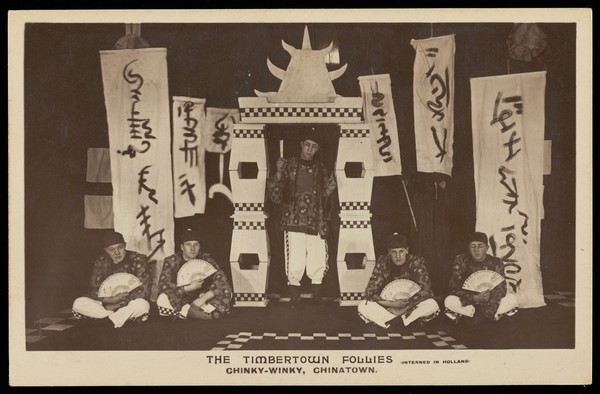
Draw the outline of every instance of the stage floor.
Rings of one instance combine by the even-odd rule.
[[[547,307],[522,309],[512,318],[476,326],[469,324],[454,325],[443,313],[423,327],[415,323],[409,327],[395,326],[385,330],[373,324],[365,324],[357,315],[355,306],[340,307],[336,300],[330,300],[320,309],[303,300],[299,309],[291,310],[285,300],[272,299],[265,308],[235,307],[227,318],[215,321],[199,321],[175,320],[159,317],[153,308],[149,321],[139,324],[130,322],[120,329],[86,323],[73,319],[69,308],[55,316],[37,320],[26,329],[26,347],[27,351],[64,350],[290,350],[447,349],[565,349],[574,348],[575,338],[575,311],[574,292],[555,292],[546,296]]]

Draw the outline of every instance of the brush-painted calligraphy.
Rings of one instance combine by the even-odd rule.
[[[454,59],[455,47],[453,35],[411,40],[411,44],[415,50],[415,59],[413,67],[413,94],[415,145],[417,164],[417,171],[429,173],[441,173],[452,176],[453,156],[454,122]]]
[[[426,57],[434,59],[425,75],[429,83],[429,98],[425,104],[426,108],[432,113],[431,117],[436,122],[441,122],[446,116],[445,112],[448,107],[450,102],[449,81],[449,72],[448,67],[444,67],[441,76],[437,69],[435,59],[439,51],[438,47],[429,47],[425,49]],[[441,125],[438,126],[432,125],[430,129],[432,133],[433,140],[438,152],[434,157],[439,158],[441,164],[447,152],[446,148],[447,134],[447,129]],[[440,132],[444,134],[441,140],[438,132],[438,127]]]
[[[148,249],[153,251],[147,256],[149,261],[160,249],[161,251],[165,242],[163,237],[164,229],[157,230],[151,233],[152,227],[150,220],[152,216],[147,213],[149,206],[145,205],[141,205],[140,210],[136,217],[136,218],[140,220],[139,224],[142,228],[141,235],[145,237],[148,243]],[[153,243],[152,241],[156,236],[159,239],[155,242],[156,246],[152,247]]]
[[[128,123],[130,140],[138,140],[142,147],[137,146],[132,143],[128,145],[127,149],[117,151],[123,155],[127,155],[131,158],[135,158],[138,153],[142,154],[148,151],[152,145],[149,140],[157,138],[152,134],[153,130],[149,125],[150,119],[144,117],[137,108],[142,99],[142,87],[144,83],[144,79],[142,75],[136,72],[134,68],[134,64],[138,59],[134,59],[125,65],[122,72],[122,77],[129,84],[131,104],[129,108],[129,117],[126,119]]]
[[[190,168],[192,168],[198,165],[198,147],[197,142],[198,136],[196,132],[199,120],[195,118],[191,115],[195,105],[192,101],[186,101],[182,106],[178,107],[178,117],[182,117],[182,112],[185,114],[183,119],[185,125],[183,126],[184,146],[178,149],[184,153],[185,162],[189,164]]]
[[[146,190],[148,193],[148,198],[157,205],[158,201],[155,196],[156,190],[151,188],[146,185],[147,179],[146,177],[149,173],[148,169],[152,166],[151,165],[144,166],[138,174],[138,194],[142,194],[142,190]]]
[[[215,128],[213,133],[212,138],[213,143],[220,146],[224,152],[227,148],[230,137],[230,132],[226,132],[231,124],[235,123],[235,117],[226,113],[225,115],[217,119],[214,125]],[[230,122],[225,121],[229,116]]]
[[[180,194],[183,195],[187,195],[191,204],[195,206],[196,199],[195,195],[193,191],[193,190],[196,185],[197,184],[192,184],[188,181],[187,176],[186,174],[181,174],[183,175],[179,176],[181,190]]]
[[[392,155],[389,149],[388,149],[391,144],[391,138],[388,134],[389,132],[385,124],[387,112],[383,110],[385,95],[379,92],[374,92],[371,104],[376,108],[372,113],[373,116],[379,128],[379,134],[380,136],[376,141],[378,145],[378,151],[383,161],[387,163],[392,160]]]
[[[509,123],[514,113],[510,107],[511,103],[515,110],[514,114],[522,115],[523,111],[522,96],[513,96],[502,98],[503,92],[499,91],[495,102],[493,118],[490,124],[493,125],[497,123],[501,123],[501,133],[506,133],[507,131],[511,131],[509,139],[503,145],[508,150],[506,160],[507,162],[513,159],[521,150],[520,148],[515,150],[515,145],[521,141],[521,137],[517,137],[517,130],[513,130],[516,124],[514,121]],[[510,104],[498,112],[501,104]]]
[[[503,91],[497,92],[492,118],[490,126],[499,125],[501,135],[511,135],[502,145],[507,151],[505,163],[498,168],[499,182],[507,192],[501,202],[507,205],[508,214],[511,215],[516,207],[519,216],[523,218],[523,222],[504,227],[500,230],[504,235],[504,243],[497,248],[497,252],[507,251],[500,257],[504,263],[507,280],[513,291],[517,292],[522,281],[512,276],[521,272],[522,268],[518,260],[512,257],[516,250],[515,242],[517,238],[517,224],[523,237],[523,243],[527,245],[527,237],[528,215],[519,208],[519,198],[516,172],[507,167],[509,162],[521,152],[521,148],[515,149],[515,144],[520,142],[521,138],[517,137],[516,123],[513,116],[522,115],[523,111],[522,97],[518,95],[503,97]],[[496,245],[496,239],[493,244]]]

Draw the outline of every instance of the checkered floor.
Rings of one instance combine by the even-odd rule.
[[[60,312],[57,317],[43,318],[35,321],[31,328],[26,328],[26,343],[35,343],[47,337],[51,332],[61,332],[74,327],[77,323],[77,319],[72,314],[71,308]]]
[[[443,331],[439,331],[435,334],[424,332],[413,332],[409,334],[404,334],[391,332],[382,334],[372,333],[353,334],[349,333],[313,333],[309,334],[295,333],[280,334],[276,333],[260,333],[244,332],[228,335],[210,350],[216,351],[223,350],[264,350],[278,348],[277,342],[282,341],[296,342],[287,346],[296,349],[316,349],[331,348],[331,346],[324,346],[328,341],[330,345],[334,343],[340,349],[348,348],[348,343],[355,341],[370,342],[368,348],[374,348],[372,345],[379,341],[387,341],[385,348],[389,349],[413,347],[408,345],[406,341],[418,343],[418,348],[426,348],[425,344],[433,348],[464,349],[468,347],[457,342],[454,338]],[[307,342],[312,342],[315,346],[306,346]],[[390,346],[391,341],[396,343]]]
[[[561,291],[555,291],[554,294],[546,295],[544,297],[547,304],[557,304],[563,307],[575,307],[575,293],[571,292]]]
[[[465,337],[442,324],[433,324],[425,328],[423,332],[414,332],[407,328],[402,327],[401,331],[391,329],[387,331],[371,325],[365,325],[357,318],[354,307],[338,307],[336,300],[330,299],[322,320],[332,319],[326,322],[306,322],[309,318],[286,322],[298,317],[300,312],[290,313],[285,298],[278,300],[272,300],[267,308],[234,308],[231,317],[215,322],[211,337],[213,342],[202,347],[206,350],[231,350],[235,349],[254,350],[279,349],[390,349],[481,348],[492,344],[474,344]],[[26,340],[28,349],[50,349],[59,350],[68,343],[70,336],[65,336],[72,328],[80,325],[77,319],[72,316],[71,309],[66,309],[52,317],[42,318],[30,323],[26,329]],[[516,315],[518,319],[525,318],[526,314],[532,315],[528,319],[538,319],[538,316],[547,316],[563,326],[566,333],[570,333],[573,324],[568,322],[574,315],[575,293],[566,291],[557,291],[544,297],[549,308],[522,310]],[[168,322],[159,322],[159,317],[153,317],[137,329],[137,335],[142,335],[145,330],[159,329],[167,332],[173,326]],[[162,344],[160,335],[152,346],[159,348],[182,345]],[[182,321],[191,331],[195,322]],[[328,327],[329,332],[320,331],[320,327]],[[537,336],[531,334],[529,341],[536,340]],[[264,314],[264,319],[257,319],[257,314]],[[444,316],[435,319],[443,324]],[[548,343],[562,338],[549,338]],[[549,346],[544,342],[541,347]]]

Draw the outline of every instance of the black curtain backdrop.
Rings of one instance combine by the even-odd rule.
[[[338,45],[342,64],[349,63],[346,73],[333,83],[339,95],[359,98],[358,76],[390,73],[402,156],[403,176],[374,178],[372,205],[372,225],[376,254],[385,253],[385,239],[390,232],[400,231],[410,236],[411,252],[428,258],[435,293],[446,292],[446,272],[453,256],[464,249],[467,236],[475,227],[475,216],[469,78],[546,70],[547,74],[545,138],[552,140],[552,174],[544,177],[545,218],[542,223],[541,262],[545,291],[556,289],[574,290],[575,262],[575,24],[537,24],[547,35],[548,47],[530,63],[508,60],[506,41],[514,24],[402,24],[308,24],[313,49],[325,48],[332,40]],[[124,35],[124,24],[27,24],[25,31],[25,150],[25,285],[27,320],[36,319],[67,307],[87,290],[92,264],[101,251],[99,241],[102,230],[84,230],[84,194],[112,194],[111,186],[86,183],[87,148],[109,146],[101,75],[99,51],[109,49]],[[255,97],[253,90],[276,91],[280,82],[267,71],[266,58],[285,70],[290,57],[281,46],[281,40],[300,48],[305,24],[142,24],[142,36],[153,47],[168,48],[169,95],[207,98],[206,107],[237,108],[237,97]],[[454,168],[452,177],[417,173],[414,141],[412,87],[414,52],[409,40],[431,37],[432,27],[434,36],[456,35]],[[207,199],[206,214],[175,220],[176,235],[190,226],[202,232],[205,248],[228,274],[233,207],[223,196]],[[282,236],[278,229],[278,208],[269,205],[268,227],[272,252],[269,292],[284,292]],[[330,270],[326,279],[326,295],[334,296],[338,290],[335,263],[338,218],[334,215],[330,254]],[[206,187],[218,182],[218,154],[206,153]],[[328,126],[321,126],[332,135],[320,156],[332,169],[338,142]],[[268,127],[268,135],[282,134],[293,141],[294,125]],[[418,225],[418,233],[414,227],[401,180],[405,180]],[[269,140],[270,160],[277,158],[275,141]],[[294,155],[295,143],[286,143],[286,155]],[[229,185],[227,170],[224,182]]]

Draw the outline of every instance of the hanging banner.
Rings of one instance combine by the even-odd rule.
[[[411,44],[415,50],[413,86],[414,116],[417,171],[429,173],[441,173],[451,176],[453,163],[454,107],[454,66],[455,44],[454,35],[450,35],[419,40],[411,40]]]
[[[173,97],[173,140],[172,153],[173,161],[175,218],[188,217],[205,212],[206,198],[205,163],[204,164],[205,151],[202,142],[202,129],[205,124],[205,99],[182,97]]]
[[[545,72],[529,73],[471,79],[474,170],[476,198],[476,230],[486,232],[490,238],[490,253],[504,260],[509,291],[516,293],[522,308],[545,306],[540,268],[540,242],[541,220],[543,213],[543,162],[544,136]]]
[[[365,118],[365,122],[370,125],[371,133],[371,143],[374,168],[374,176],[382,176],[401,175],[402,173],[397,125],[391,90],[391,80],[389,74],[379,74],[381,75],[363,76],[358,78],[362,94]]]
[[[207,108],[205,126],[202,131],[203,135],[202,140],[206,151],[216,153],[227,153],[231,148],[231,134],[233,130],[233,125],[240,122],[240,111],[237,109],[211,108]]]
[[[128,249],[143,253],[151,260],[157,260],[159,273],[164,257],[174,253],[174,241],[173,196],[171,162],[171,150],[166,48],[147,48],[143,49],[101,51],[100,55],[108,126],[111,170],[113,193],[114,229],[124,235]]]

